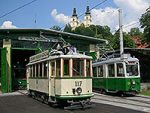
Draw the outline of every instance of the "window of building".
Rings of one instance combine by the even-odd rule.
[[[115,77],[115,71],[114,64],[108,64],[108,76],[111,77]]]

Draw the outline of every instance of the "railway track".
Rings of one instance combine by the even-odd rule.
[[[146,97],[138,95],[139,96],[125,97],[121,97],[109,95],[105,95],[97,93],[94,93],[94,97],[92,99],[93,102],[95,102],[99,103],[112,105],[120,107],[124,107],[127,108],[141,111],[150,113],[150,97]]]

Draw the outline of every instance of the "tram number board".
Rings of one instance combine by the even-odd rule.
[[[82,85],[82,81],[75,81],[75,87],[78,87]]]

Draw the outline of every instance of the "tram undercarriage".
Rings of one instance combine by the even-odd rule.
[[[91,103],[91,102],[90,98],[86,98],[80,99],[81,98],[77,99],[64,99],[66,100],[62,99],[59,99],[55,97],[49,97],[48,94],[43,93],[35,91],[31,91],[31,89],[28,93],[28,95],[32,97],[32,98],[42,102],[43,103],[47,104],[53,107],[60,106],[64,108],[66,110],[82,109],[90,108],[95,107],[95,104]]]

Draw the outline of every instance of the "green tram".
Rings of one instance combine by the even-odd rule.
[[[121,57],[115,58],[104,59],[100,61],[98,61],[92,64],[93,70],[93,79],[92,84],[94,89],[96,89],[100,90],[101,93],[112,92],[122,94],[120,95],[127,94],[135,94],[139,92],[140,90],[140,75],[139,60],[136,58],[131,57],[129,54],[125,54]]]

